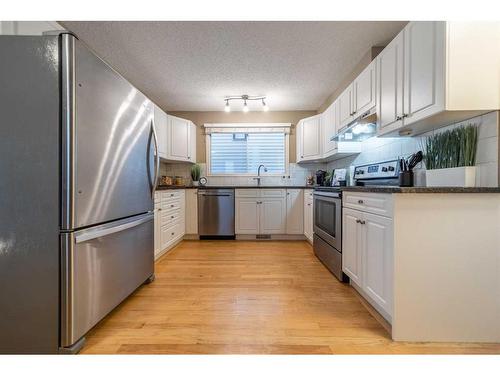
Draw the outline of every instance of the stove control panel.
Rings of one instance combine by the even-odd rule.
[[[387,178],[392,178],[397,177],[398,171],[398,160],[393,160],[379,163],[364,165],[355,167],[354,172],[354,179],[364,179]]]

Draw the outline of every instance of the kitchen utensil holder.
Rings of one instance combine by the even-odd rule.
[[[399,186],[402,187],[412,187],[414,182],[414,178],[413,171],[411,170],[407,171],[403,171],[399,172]]]

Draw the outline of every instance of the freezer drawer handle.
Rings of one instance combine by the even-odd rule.
[[[150,214],[146,215],[137,220],[132,221],[121,224],[116,226],[98,229],[90,229],[87,231],[83,231],[80,233],[75,234],[75,243],[80,243],[122,231],[139,225],[149,221],[153,220],[154,216]]]

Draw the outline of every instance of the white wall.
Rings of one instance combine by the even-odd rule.
[[[0,35],[40,35],[44,32],[56,30],[64,30],[64,28],[55,21],[0,21]]]
[[[337,168],[342,168],[387,160],[396,159],[401,156],[406,157],[419,150],[421,150],[425,140],[425,136],[444,131],[457,126],[468,124],[477,124],[479,127],[479,133],[478,146],[476,158],[476,164],[478,167],[477,182],[477,186],[486,187],[494,187],[499,186],[499,112],[497,111],[480,116],[427,133],[422,136],[416,137],[378,138],[374,137],[367,140],[362,143],[362,151],[359,155],[330,162],[327,166],[328,171]],[[415,170],[415,184],[421,186],[425,185],[425,167],[422,162],[418,170]]]

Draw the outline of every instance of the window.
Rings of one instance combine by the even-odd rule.
[[[288,160],[287,150],[288,134],[281,132],[265,132],[265,129],[259,132],[244,132],[233,129],[235,131],[217,132],[213,132],[207,136],[211,138],[207,141],[207,155],[209,158],[209,175],[256,175],[260,164],[264,164],[267,169],[267,174],[282,175],[286,173]]]

